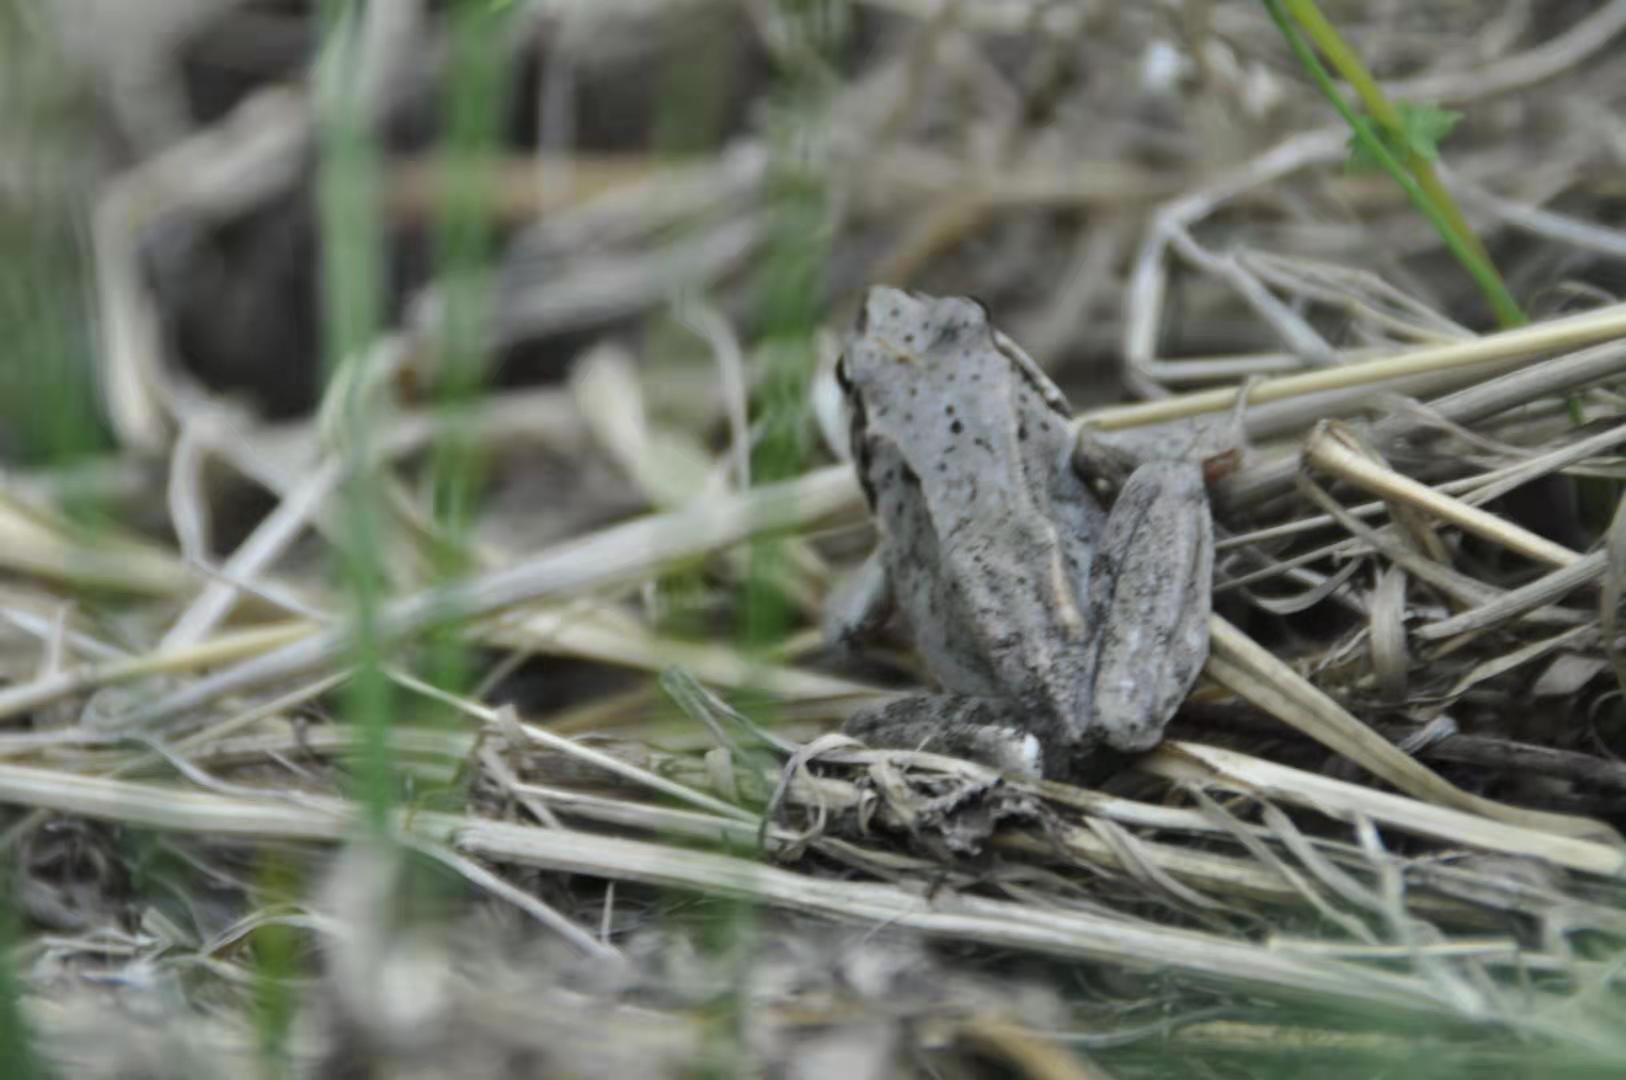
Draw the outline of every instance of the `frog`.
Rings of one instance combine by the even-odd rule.
[[[826,635],[852,648],[896,616],[937,688],[860,706],[845,721],[844,732],[873,747],[925,750],[972,759],[1024,777],[1068,778],[1102,749],[1129,755],[1156,746],[1206,661],[1214,552],[1212,520],[1200,463],[1173,458],[1096,468],[1084,457],[1066,397],[1029,355],[992,324],[987,309],[977,300],[876,286],[869,289],[837,364],[836,376],[848,408],[851,457],[877,533],[876,551],[826,615]]]

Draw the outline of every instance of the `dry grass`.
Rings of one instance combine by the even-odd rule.
[[[398,298],[400,315],[343,364],[309,418],[267,422],[183,369],[143,245],[207,227],[285,228],[280,200],[310,195],[311,98],[269,82],[213,124],[178,133],[108,180],[94,212],[100,377],[120,452],[101,461],[0,476],[0,794],[24,927],[11,952],[28,1024],[63,1075],[261,1075],[268,1030],[295,1076],[371,1059],[398,1075],[651,1074],[1092,1075],[1294,1071],[1553,1074],[1620,1067],[1626,864],[1619,607],[1626,567],[1620,443],[1626,440],[1626,303],[1618,303],[1626,70],[1611,62],[1626,5],[1326,6],[1395,92],[1467,112],[1444,173],[1536,322],[1498,333],[1439,243],[1382,180],[1341,170],[1344,144],[1254,3],[1063,6],[868,1],[844,57],[788,118],[768,107],[720,149],[681,160],[574,146],[567,126],[507,155],[490,178],[499,270],[477,332],[512,366],[569,352],[569,378],[513,377],[452,409],[421,398],[458,307],[455,281],[427,279]],[[908,682],[907,657],[857,666],[824,650],[817,629],[823,596],[868,540],[828,371],[853,300],[872,279],[974,295],[1081,399],[1115,396],[1114,376],[1140,401],[1080,412],[1092,439],[1244,447],[1213,491],[1220,534],[1212,658],[1168,742],[1089,788],[1001,777],[966,761],[864,748],[833,732],[855,704]],[[687,21],[715,17],[789,71],[802,61],[781,7],[517,4],[502,40],[517,58],[553,40],[586,43],[565,79],[616,70],[629,35],[682,42]],[[405,108],[448,32],[405,3],[375,6],[354,54],[370,118]],[[822,326],[776,326],[758,303],[786,249],[787,175],[818,193]],[[803,430],[823,437],[789,477],[755,482],[774,352],[788,338],[821,362],[801,379]],[[377,655],[397,789],[379,845],[354,779],[380,751],[345,686]],[[457,189],[457,163],[416,151],[385,168],[380,199],[392,229],[408,231]],[[452,441],[488,463],[468,534],[450,528],[431,505],[433,455]],[[380,514],[372,559],[385,594],[361,625],[338,561],[360,489]],[[746,644],[750,595],[766,587],[783,600],[784,634]],[[88,527],[74,510],[89,491],[130,525]],[[269,509],[242,521],[228,497],[248,486],[270,495]],[[447,643],[463,648],[462,678],[444,677]]]

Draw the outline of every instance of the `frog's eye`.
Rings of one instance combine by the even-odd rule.
[[[1086,485],[1097,499],[1105,505],[1111,506],[1117,493],[1117,489],[1106,477],[1099,474],[1093,474],[1083,478]]]

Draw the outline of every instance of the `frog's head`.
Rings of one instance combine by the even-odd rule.
[[[954,413],[976,380],[986,377],[991,356],[1003,364],[993,346],[994,332],[985,309],[976,301],[958,297],[938,298],[877,285],[869,291],[837,367],[837,377],[849,407],[852,457],[873,507],[878,480],[870,475],[879,445],[892,448],[884,461],[904,460],[901,476],[913,476],[909,462],[917,464],[942,453],[941,442],[957,440],[962,428]]]
[[[884,286],[871,287],[847,342],[838,369],[838,377],[849,399],[877,403],[901,390],[925,382],[940,374],[932,364],[933,354],[944,347],[992,339],[993,331],[986,308],[980,302],[964,297],[934,297]]]

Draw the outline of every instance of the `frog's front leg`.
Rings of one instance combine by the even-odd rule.
[[[1214,546],[1212,522],[1200,464],[1181,462],[1152,462],[1136,468],[1112,505],[1091,570],[1089,619],[1095,630],[1090,719],[1093,730],[1084,733],[1084,742],[1098,738],[1119,751],[1148,750],[1161,740],[1165,727],[1190,690],[1207,658]]]
[[[822,630],[825,642],[839,649],[851,649],[857,644],[875,637],[890,617],[894,608],[893,594],[881,551],[877,549],[868,556],[857,571],[839,583],[825,604]]]
[[[917,694],[862,708],[851,715],[843,730],[871,746],[925,751],[976,760],[999,769],[1034,776],[1040,775],[1040,744],[1019,722],[1021,713],[1014,703],[962,694]],[[845,649],[874,636],[894,610],[894,598],[881,551],[875,551],[852,577],[840,584],[827,605],[823,628],[826,640]]]
[[[859,709],[844,725],[844,731],[871,746],[916,750],[979,761],[1000,770],[1037,778],[1042,774],[1042,749],[1038,738],[1022,726],[1023,711],[1015,702],[957,694],[918,694]]]

